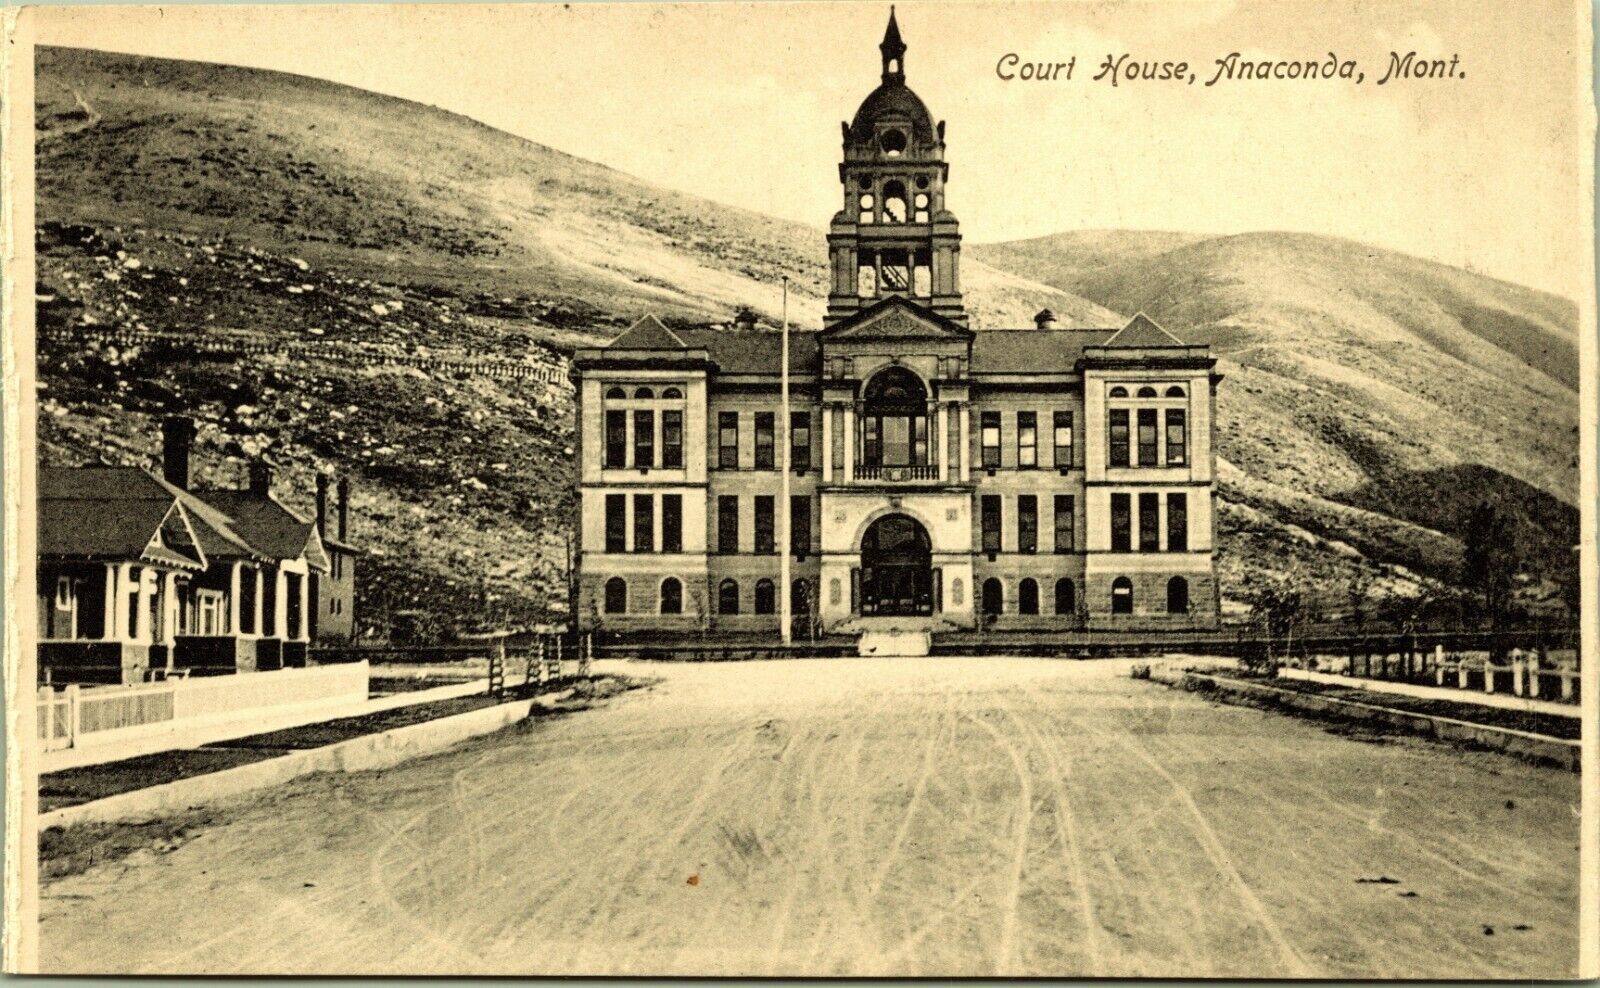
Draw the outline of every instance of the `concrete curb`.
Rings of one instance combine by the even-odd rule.
[[[1573,771],[1580,771],[1581,742],[1510,729],[1471,723],[1452,718],[1406,711],[1259,684],[1189,672],[1177,673],[1167,670],[1152,673],[1152,679],[1173,686],[1190,686],[1201,682],[1222,692],[1268,699],[1283,706],[1312,713],[1332,714],[1357,720],[1377,722],[1403,728],[1420,735],[1446,741],[1467,742],[1529,760],[1551,763]]]
[[[103,823],[154,818],[241,793],[272,786],[315,772],[355,772],[386,768],[414,758],[444,750],[461,741],[496,731],[525,719],[539,702],[561,699],[571,693],[567,690],[530,701],[516,701],[395,729],[208,774],[170,782],[40,814],[38,818],[38,830],[88,823]]]

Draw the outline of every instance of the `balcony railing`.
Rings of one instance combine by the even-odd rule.
[[[862,464],[855,467],[855,476],[858,481],[897,482],[912,482],[937,480],[939,476],[939,466],[930,464],[895,466]]]

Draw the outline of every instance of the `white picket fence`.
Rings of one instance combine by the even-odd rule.
[[[243,712],[346,700],[363,701],[368,695],[369,665],[365,662],[268,671],[128,686],[40,688],[37,702],[38,740],[45,751],[96,744],[147,732],[185,726],[185,722],[238,715]]]
[[[1483,691],[1491,694],[1496,692],[1497,680],[1501,674],[1509,674],[1513,694],[1520,697],[1541,697],[1544,692],[1541,687],[1546,680],[1558,680],[1559,699],[1568,703],[1575,700],[1575,686],[1580,674],[1576,666],[1549,666],[1540,662],[1536,654],[1517,649],[1510,650],[1505,664],[1492,664],[1488,658],[1445,657],[1440,648],[1433,665],[1437,686],[1453,685],[1461,689],[1468,688],[1469,675],[1475,672],[1481,674]]]

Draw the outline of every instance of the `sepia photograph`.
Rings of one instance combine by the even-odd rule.
[[[1591,9],[1580,0],[1127,0],[1052,2],[839,2],[56,6],[8,11],[4,54],[6,855],[5,970],[41,974],[1146,978],[1557,980],[1600,977],[1596,704],[1594,114]]]

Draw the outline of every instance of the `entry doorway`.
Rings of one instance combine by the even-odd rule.
[[[908,516],[896,514],[886,516],[875,521],[863,536],[861,562],[862,586],[861,606],[863,615],[897,616],[904,615],[931,615],[934,608],[934,587],[930,537],[922,525]]]

